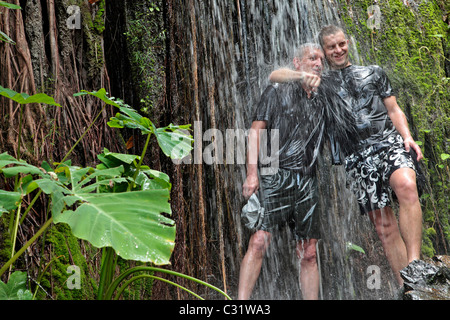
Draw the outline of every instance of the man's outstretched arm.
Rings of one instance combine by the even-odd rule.
[[[302,71],[298,71],[287,68],[281,68],[276,70],[275,70],[270,74],[269,79],[272,82],[282,83],[285,82],[299,81],[307,87],[316,88],[320,85],[321,78],[315,74],[309,73]]]

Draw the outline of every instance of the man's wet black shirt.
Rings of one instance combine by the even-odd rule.
[[[294,82],[271,85],[267,87],[263,94],[254,114],[253,121],[267,121],[268,137],[271,136],[271,130],[277,129],[279,134],[279,167],[285,169],[311,174],[315,169],[318,155],[327,137],[331,136],[342,145],[344,143],[343,153],[347,155],[357,142],[355,124],[349,107],[325,81],[323,81],[318,91],[309,98],[299,82]],[[267,142],[268,146],[268,155],[272,154],[270,138]]]
[[[372,144],[380,144],[384,145],[388,136],[393,133],[395,129],[384,105],[383,100],[388,97],[394,95],[392,87],[386,74],[382,68],[376,65],[368,66],[359,66],[351,65],[342,69],[329,71],[324,77],[339,95],[343,99],[351,106],[355,119],[360,141],[358,148],[359,150],[363,149]]]

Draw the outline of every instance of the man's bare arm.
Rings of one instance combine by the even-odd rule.
[[[258,157],[259,155],[261,130],[266,128],[266,121],[254,121],[249,132],[248,139],[247,169],[247,176],[243,186],[243,195],[246,199],[248,198],[259,189],[258,168]]]
[[[309,73],[302,71],[298,71],[287,68],[282,68],[275,70],[270,74],[269,79],[272,82],[276,82],[281,83],[285,82],[300,81],[305,87],[316,88],[320,85],[321,78],[315,74]]]
[[[411,146],[417,154],[417,160],[420,161],[423,157],[422,151],[413,138],[410,132],[406,117],[404,113],[398,105],[395,96],[391,96],[384,99],[384,103],[387,109],[389,117],[399,133],[403,137],[405,145],[405,149],[409,152]]]

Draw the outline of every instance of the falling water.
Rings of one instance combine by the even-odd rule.
[[[240,211],[243,205],[242,186],[246,176],[245,164],[238,160],[239,154],[235,153],[233,159],[222,157],[216,147],[223,143],[223,154],[233,147],[225,133],[248,129],[251,124],[251,116],[262,92],[268,84],[268,74],[277,67],[290,65],[294,50],[300,43],[313,41],[321,26],[332,23],[339,24],[334,1],[284,0],[262,1],[224,1],[220,0],[198,1],[181,1],[179,7],[190,7],[176,13],[181,30],[186,33],[187,48],[181,53],[189,63],[182,81],[187,81],[194,92],[186,93],[193,105],[191,115],[197,125],[196,150],[202,152],[216,150],[210,163],[202,163],[200,174],[204,182],[193,182],[191,186],[203,195],[192,206],[193,216],[188,224],[200,223],[202,204],[204,198],[205,230],[207,237],[207,259],[210,263],[207,280],[225,289],[233,298],[237,298],[237,291],[240,263],[246,251],[250,234],[240,222]],[[391,297],[396,289],[396,285],[372,226],[366,217],[360,215],[353,196],[345,187],[345,175],[342,166],[332,166],[327,146],[320,161],[320,180],[321,230],[323,237],[318,246],[321,277],[321,299],[382,299]],[[299,262],[295,250],[295,243],[289,229],[274,235],[264,262],[262,271],[252,296],[256,299],[301,299],[301,290],[299,284]],[[368,283],[373,265],[380,270],[381,288]],[[362,247],[365,254],[349,248],[349,243]],[[214,128],[213,137],[204,134]],[[208,266],[201,266],[202,270],[207,270]]]

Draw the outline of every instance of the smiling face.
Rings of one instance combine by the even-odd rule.
[[[332,69],[341,69],[350,65],[348,53],[348,44],[349,42],[346,38],[344,33],[340,31],[323,37],[322,42],[325,55]]]

